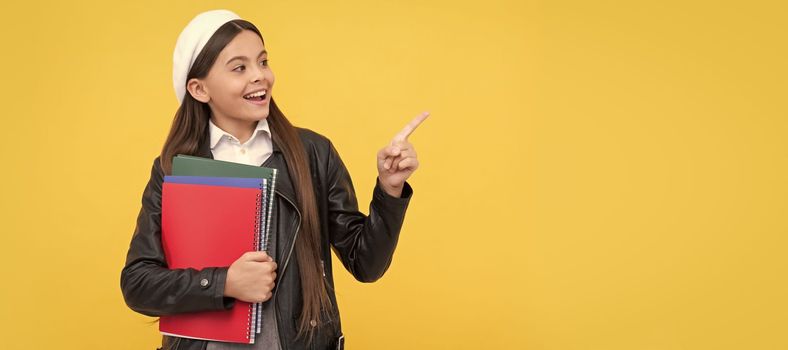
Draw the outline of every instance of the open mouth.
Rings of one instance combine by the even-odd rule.
[[[243,98],[250,101],[255,101],[259,102],[264,101],[266,97],[267,91],[264,90],[259,92],[248,94],[249,95],[244,95]]]

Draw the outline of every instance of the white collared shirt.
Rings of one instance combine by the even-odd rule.
[[[214,159],[250,165],[261,166],[272,153],[272,141],[269,126],[266,119],[262,119],[258,123],[251,137],[247,141],[242,144],[237,138],[215,125],[212,120],[209,120],[210,146]]]

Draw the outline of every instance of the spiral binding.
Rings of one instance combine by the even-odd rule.
[[[273,194],[275,190],[276,180],[278,172],[278,169],[273,169],[271,182],[270,187],[270,191],[268,191],[269,195],[269,204],[267,209],[266,230],[266,235],[264,244],[267,250],[268,242],[270,238],[270,225],[271,221],[270,218],[272,214],[272,209],[274,201],[274,196]]]
[[[272,169],[271,179],[270,183],[265,183],[264,193],[268,195],[268,202],[263,204],[263,209],[264,211],[263,216],[265,219],[265,225],[264,232],[265,234],[262,238],[261,250],[268,251],[271,237],[271,233],[270,229],[272,212],[274,200],[274,195],[276,180],[278,169]],[[262,303],[258,303],[256,321],[256,333],[260,333],[262,329]]]
[[[267,183],[266,178],[261,184],[261,191],[257,199],[257,219],[255,225],[256,236],[255,239],[255,250],[262,251],[268,251],[271,233],[270,231],[272,211],[274,200],[274,194],[276,179],[278,173],[278,169],[272,169],[271,183]],[[250,339],[250,343],[254,343],[255,334],[261,332],[262,324],[262,303],[256,303],[250,308],[249,315],[250,319],[249,323],[252,323],[251,319],[254,318],[254,332],[247,331],[247,339]],[[267,197],[260,198],[261,195],[267,195]],[[250,325],[247,329],[251,329]]]
[[[262,200],[261,196],[262,192],[262,187],[261,191],[257,193],[256,198],[255,216],[254,231],[254,239],[252,247],[253,251],[257,251],[260,243],[260,238],[262,226],[260,223],[261,221],[261,216],[262,208],[261,206]],[[253,304],[250,304],[248,309],[246,330],[245,337],[250,343],[254,343],[254,334],[251,332],[253,324],[253,318],[256,318],[254,314],[255,308]]]
[[[255,237],[252,249],[257,252],[260,242],[260,238],[262,231],[261,232],[262,227],[260,223],[261,222],[262,202],[261,193],[262,195],[262,189],[261,187],[261,192],[257,193],[256,197],[256,208],[254,232],[254,237]],[[262,187],[262,183],[261,186]]]
[[[259,237],[261,241],[257,243],[259,243],[257,249],[261,251],[267,251],[267,243],[266,228],[265,224],[267,220],[265,216],[267,205],[264,196],[259,202],[261,209],[259,213],[259,222],[263,224],[260,228],[260,233]],[[261,195],[267,194],[267,184],[265,178],[261,183]]]
[[[262,311],[262,303],[256,303],[255,306],[256,306],[255,329],[255,333],[261,333]],[[260,234],[261,241],[258,246],[258,250],[263,251],[267,251],[266,242],[264,234],[264,225],[261,229]],[[261,207],[260,218],[259,222],[264,222],[265,215],[267,204],[264,197],[260,202],[262,202]],[[267,180],[263,179],[261,183],[261,194],[267,194]]]
[[[254,333],[256,334],[261,332],[262,310],[262,303],[255,303],[255,313],[254,317],[255,321]],[[258,221],[260,223],[264,223],[264,214],[266,211],[266,207],[265,196],[257,202],[261,210],[257,213],[259,214]],[[258,237],[261,238],[256,248],[260,251],[266,251],[265,245],[264,234],[264,225],[261,225]],[[266,179],[261,180],[261,195],[266,195],[267,186]]]

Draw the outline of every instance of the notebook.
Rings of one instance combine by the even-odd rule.
[[[206,267],[229,266],[245,252],[259,250],[263,230],[262,203],[266,202],[266,179],[256,179],[204,177],[166,176],[162,187],[162,244],[169,268],[193,268],[199,270]],[[228,342],[253,343],[258,321],[258,307],[253,304],[236,300],[233,309],[226,310],[189,313],[161,316],[160,321],[160,331],[164,334],[182,337]]]
[[[270,251],[268,246],[271,226],[271,222],[270,218],[272,213],[274,201],[274,195],[276,188],[276,178],[278,173],[278,169],[236,163],[193,156],[179,154],[173,158],[172,169],[172,174],[176,176],[197,176],[220,177],[253,178],[266,179],[266,187],[265,191],[267,200],[263,204],[263,215],[264,221],[259,250],[268,252],[270,256],[274,256],[274,252]],[[262,312],[258,311],[263,307],[261,302],[255,309],[257,317],[256,328],[256,333],[261,333],[262,317]]]

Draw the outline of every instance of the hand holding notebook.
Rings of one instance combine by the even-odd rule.
[[[229,297],[251,303],[267,301],[272,295],[276,273],[277,264],[273,260],[266,252],[259,251],[245,253],[229,267],[224,294]]]

